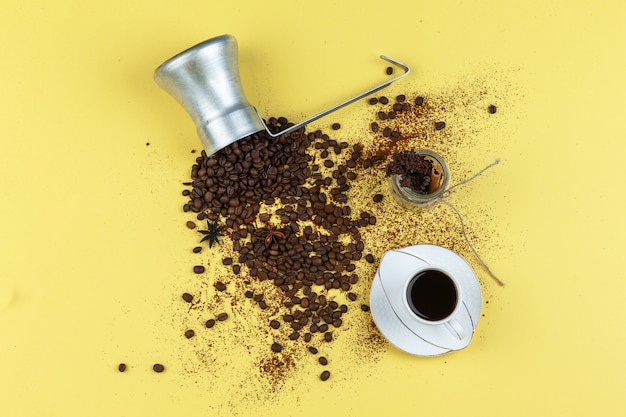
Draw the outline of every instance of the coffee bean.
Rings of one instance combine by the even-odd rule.
[[[378,117],[382,122],[382,120],[386,120],[388,117],[386,112],[381,111],[377,113]]]
[[[307,343],[311,341],[312,337],[311,333],[305,333],[304,338],[305,342],[307,342]]]
[[[391,132],[391,137],[394,139],[399,139],[401,137],[401,133],[399,131],[395,131],[395,130]]]
[[[219,291],[225,291],[227,287],[226,286],[224,283],[220,282],[216,282],[215,284],[215,288]]]
[[[403,107],[401,103],[394,103],[392,109],[393,107],[393,111],[398,112],[402,111],[403,109]]]
[[[399,103],[401,103],[405,101],[406,100],[406,96],[402,94],[396,97],[396,101]]]
[[[325,341],[327,342],[331,342],[333,338],[332,339],[332,334],[330,333],[325,333],[324,336]]]
[[[350,292],[347,296],[351,301],[355,301],[357,299],[357,295],[355,293]]]
[[[391,120],[396,119],[396,115],[395,111],[389,111],[387,114],[387,118]]]
[[[368,254],[365,256],[365,260],[369,263],[371,264],[374,263],[374,258],[372,254]]]
[[[414,100],[415,105],[420,106],[424,103],[424,97],[418,96],[417,98],[416,96],[415,102]]]
[[[154,372],[160,373],[164,371],[165,369],[165,367],[161,364],[157,364],[159,363],[155,364],[154,363],[153,368]]]
[[[236,276],[237,275],[239,274],[241,269],[240,265],[235,264],[235,265],[232,266],[233,272]]]
[[[251,298],[255,295],[254,294],[252,291],[248,290],[249,291],[246,291],[244,295],[245,295],[246,298]]]
[[[488,108],[489,113],[491,114],[495,114],[497,110],[497,107],[494,105],[490,105]]]
[[[223,265],[231,265],[233,263],[233,259],[231,257],[227,257],[222,260]]]
[[[369,104],[374,105],[378,103],[378,99],[374,97],[375,98],[370,98],[369,100]]]
[[[192,338],[195,334],[194,330],[188,329],[190,330],[185,331],[184,336],[188,339]]]
[[[386,74],[389,75],[393,74],[393,68],[389,66],[389,67],[386,68]]]
[[[383,104],[388,104],[389,101],[387,97],[383,96],[382,96],[379,98],[379,102]]]
[[[194,253],[200,253],[202,251],[202,247],[198,246],[196,247],[194,247],[193,250]]]
[[[335,130],[339,130],[341,126],[339,123],[333,123],[331,126],[332,129]]]
[[[294,332],[289,335],[289,339],[291,340],[295,340],[299,338],[300,335],[298,331]]]
[[[274,329],[278,329],[280,327],[280,323],[276,320],[271,320],[270,323],[270,327],[272,327]]]
[[[210,319],[206,321],[205,325],[207,328],[211,328],[215,325],[216,321],[214,319]]]
[[[373,201],[377,203],[381,201],[382,201],[383,197],[383,195],[381,194],[375,194],[373,198]]]
[[[281,345],[278,343],[273,343],[271,346],[271,350],[276,353],[278,353],[282,351],[282,345]]]
[[[361,305],[361,310],[365,312],[368,312],[370,309],[368,305],[364,304]]]
[[[187,220],[186,225],[189,229],[193,229],[196,228],[196,224],[192,221],[188,221]]]
[[[121,362],[118,366],[119,373],[120,372],[125,372],[126,368],[127,368],[126,364],[122,363]]]
[[[383,136],[385,137],[389,137],[391,136],[392,130],[390,127],[385,127],[383,130]]]
[[[183,293],[182,297],[184,301],[188,302],[188,303],[192,302],[193,298],[193,296],[191,294],[187,293]]]
[[[197,274],[200,274],[205,272],[205,267],[203,266],[197,265],[193,267],[193,271]]]
[[[218,321],[226,321],[224,320],[228,319],[228,314],[224,312],[217,315],[217,317],[216,317]]]
[[[329,379],[330,377],[330,372],[326,370],[321,373],[320,378],[323,381],[325,381]]]
[[[318,349],[317,349],[314,347],[309,347],[308,349],[310,353],[315,354],[319,353],[318,352]]]
[[[330,160],[325,160],[324,162],[324,166],[328,168],[330,168],[334,166],[334,163]]]
[[[435,123],[435,129],[437,130],[441,130],[446,127],[446,123],[442,121]]]
[[[323,356],[320,356],[318,359],[319,363],[324,366],[326,366],[328,364],[328,360]]]
[[[378,123],[374,122],[372,122],[370,126],[373,133],[374,131],[374,133],[378,132],[379,128],[379,127]]]

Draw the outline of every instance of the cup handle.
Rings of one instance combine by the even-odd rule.
[[[467,334],[465,330],[461,325],[455,318],[444,323],[449,332],[456,337],[460,340],[461,340],[466,337]]]

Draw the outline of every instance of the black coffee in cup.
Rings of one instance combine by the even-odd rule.
[[[456,285],[449,276],[439,270],[422,270],[411,279],[407,289],[407,297],[408,303],[412,311],[421,318],[430,321],[437,321],[442,320],[449,316],[454,310],[457,304],[458,296]]]

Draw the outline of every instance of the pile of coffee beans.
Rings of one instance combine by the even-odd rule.
[[[365,244],[361,237],[360,229],[377,225],[377,218],[366,211],[352,212],[347,193],[357,176],[355,168],[372,166],[373,160],[361,161],[362,146],[336,141],[320,130],[308,133],[301,129],[274,139],[262,131],[233,143],[210,157],[203,151],[191,169],[191,188],[183,191],[188,200],[183,207],[184,211],[196,213],[197,220],[207,219],[225,223],[224,233],[231,238],[233,250],[238,256],[222,258],[222,264],[231,268],[235,275],[245,274],[244,278],[271,282],[281,290],[282,300],[268,300],[248,289],[244,295],[256,301],[261,309],[266,309],[269,303],[278,304],[284,313],[269,322],[269,328],[276,330],[287,327],[288,340],[302,340],[307,344],[333,342],[333,332],[341,326],[349,309],[347,304],[335,301],[342,292],[350,302],[359,298],[351,289],[358,281],[357,262],[363,258],[370,263],[374,262],[373,254],[365,253]],[[284,118],[269,118],[267,124],[274,133],[293,125]],[[273,342],[269,350],[276,355],[283,350],[281,343]],[[206,270],[200,264],[192,269],[201,275]],[[224,283],[214,283],[218,291],[224,290]],[[331,129],[338,130],[341,126],[336,122]],[[383,196],[376,196],[373,201],[380,202]],[[189,296],[182,296],[185,301],[190,302]]]

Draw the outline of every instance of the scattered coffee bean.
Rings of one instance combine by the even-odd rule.
[[[377,203],[381,201],[382,201],[383,197],[383,195],[381,194],[375,194],[373,197],[373,201]]]
[[[194,253],[200,253],[202,251],[202,247],[198,246],[196,247],[194,247],[193,250]]]
[[[232,266],[233,272],[236,276],[237,275],[240,273],[241,269],[240,265],[236,264]]]
[[[406,100],[406,96],[402,94],[396,97],[396,101],[399,103],[401,103],[405,101]]]
[[[354,301],[357,299],[357,295],[355,293],[351,292],[349,292],[347,296],[349,300]]]
[[[365,257],[365,259],[368,263],[373,264],[375,260],[374,261],[374,256],[371,254],[367,254]]]
[[[227,287],[226,286],[224,283],[220,282],[216,282],[215,284],[215,288],[219,291],[225,291]]]
[[[386,74],[388,75],[392,75],[393,73],[393,68],[389,66],[389,67],[386,68]]]
[[[206,321],[205,325],[207,328],[211,328],[215,325],[216,321],[214,319],[210,319]]]
[[[295,340],[299,338],[300,335],[298,331],[294,332],[289,335],[289,339],[291,340]]]
[[[371,130],[375,133],[378,132],[379,128],[379,127],[378,123],[374,122],[372,122],[370,126]]]
[[[196,228],[196,224],[192,221],[188,221],[187,220],[186,225],[189,229],[193,229]]]
[[[200,265],[197,265],[193,267],[193,269],[194,273],[199,274],[200,274],[205,272],[205,267]]]
[[[193,296],[191,294],[187,293],[183,293],[182,297],[184,301],[188,302],[188,303],[192,302],[193,298]]]
[[[164,371],[165,369],[165,367],[161,364],[157,364],[159,363],[155,364],[154,363],[153,368],[154,372],[160,373]]]
[[[323,381],[325,381],[329,379],[330,377],[330,372],[326,370],[321,373],[320,378]]]
[[[383,130],[383,136],[385,137],[389,137],[391,136],[392,130],[390,127],[385,127]]]
[[[194,330],[188,329],[190,330],[185,331],[184,336],[188,339],[192,338],[195,334]]]
[[[278,353],[282,351],[282,345],[279,345],[281,344],[274,342],[271,346],[271,350],[276,353]]]
[[[118,366],[119,373],[120,372],[125,372],[126,368],[127,368],[126,364],[122,363],[121,362]]]
[[[441,130],[445,128],[446,127],[446,123],[442,121],[435,123],[435,129],[437,130]]]
[[[333,340],[332,333],[325,333],[324,336],[325,341],[327,342],[331,342]]]
[[[329,160],[325,160],[324,162],[324,166],[328,168],[330,168],[334,166],[334,165],[333,161]]]
[[[244,294],[246,298],[253,298],[254,294],[252,291],[248,290]]]
[[[332,129],[335,130],[339,130],[341,126],[339,123],[333,123],[331,126]]]
[[[420,106],[424,103],[424,97],[418,96],[415,100],[415,102],[414,100],[415,105]]]
[[[233,263],[233,259],[231,257],[227,257],[222,260],[223,265],[231,265]]]
[[[497,110],[497,107],[494,105],[490,105],[488,108],[489,113],[491,114],[495,114]]]
[[[382,96],[379,98],[379,102],[382,104],[388,104],[389,102],[388,98],[384,96]]]
[[[278,329],[280,326],[280,322],[279,322],[276,320],[271,320],[270,323],[270,327],[272,327],[274,329]]]
[[[326,366],[328,364],[328,360],[323,356],[320,356],[318,359],[319,363],[324,366]]]
[[[374,97],[369,99],[369,104],[374,105],[378,103],[378,99]]]
[[[318,349],[314,347],[309,347],[308,349],[310,353],[315,354],[319,353],[318,352]]]
[[[217,317],[216,317],[218,321],[226,321],[224,320],[228,319],[228,314],[224,312],[217,315]]]
[[[361,310],[365,312],[371,311],[370,310],[370,309],[368,305],[364,304],[361,305]]]

